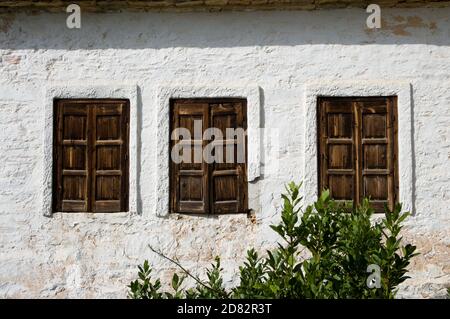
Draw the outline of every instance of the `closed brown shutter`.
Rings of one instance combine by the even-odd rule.
[[[227,140],[226,129],[231,129],[246,128],[244,123],[245,105],[241,102],[227,103],[212,104],[211,109],[210,122],[212,127],[218,128],[223,133],[223,140],[215,139],[213,143],[217,143],[217,147],[222,147],[223,163],[210,163],[211,203],[211,213],[229,213],[244,212],[244,208],[246,199],[245,188],[246,182],[245,173],[246,169],[245,162],[238,163],[238,155],[240,151],[245,155],[245,140],[236,136],[229,136]],[[226,163],[227,150],[232,151],[234,156],[232,163]],[[237,144],[242,140],[244,144]],[[238,130],[237,134],[241,133]]]
[[[351,101],[345,100],[325,100],[320,103],[319,122],[319,144],[320,168],[319,172],[320,180],[320,190],[329,189],[331,195],[335,200],[342,201],[352,200],[359,197],[358,188],[356,187],[357,179],[356,143],[357,139],[357,133],[355,129],[355,120],[353,114],[353,106]]]
[[[92,207],[92,211],[97,212],[110,212],[125,211],[127,206],[128,170],[128,109],[126,103],[114,102],[98,104],[91,105],[92,119],[92,141],[91,145],[92,157],[92,182],[91,187]]]
[[[56,172],[55,177],[55,211],[80,212],[84,212],[88,210],[89,168],[90,161],[88,155],[88,109],[86,105],[67,102],[68,103],[60,102],[56,103],[55,130],[54,159]]]
[[[128,146],[129,124],[129,108],[127,100],[60,100],[55,103],[56,110],[55,135],[55,189],[54,193],[55,211],[72,212],[115,212],[128,210]]]
[[[353,200],[358,205],[364,197],[370,198],[376,212],[383,212],[384,203],[392,209],[397,199],[398,189],[397,185],[396,130],[396,109],[395,98],[319,98],[318,126],[319,130],[319,190],[329,189],[332,197],[339,201]]]
[[[172,146],[179,143],[191,147],[191,152],[190,161],[178,163],[176,163],[171,159],[172,176],[171,181],[173,195],[171,199],[172,211],[186,213],[209,213],[208,199],[209,195],[208,180],[208,164],[203,161],[203,149],[206,141],[202,140],[203,134],[208,125],[208,109],[209,105],[206,103],[196,103],[188,101],[179,101],[173,105],[173,116],[172,129],[184,128],[190,133],[191,139],[181,139],[178,135],[172,142]],[[194,124],[197,121],[201,122],[201,136],[195,140]],[[202,158],[195,159],[195,152],[200,148],[202,152]],[[183,155],[183,150],[181,150],[180,155]]]
[[[391,98],[383,98],[381,99],[374,99],[358,102],[358,108],[360,121],[361,125],[360,129],[361,139],[361,192],[363,197],[371,198],[371,202],[376,211],[380,212],[384,212],[384,204],[387,204],[391,210],[397,200],[397,173],[396,171],[397,155],[395,138],[397,129],[395,117],[396,119],[395,101]]]
[[[171,196],[170,200],[172,212],[187,213],[237,213],[246,211],[247,203],[246,164],[246,143],[245,136],[231,135],[227,140],[226,129],[246,129],[246,100],[229,99],[187,100],[179,99],[172,102],[172,113],[171,134],[175,128],[187,128],[192,138],[181,140],[177,133],[171,141],[171,153],[177,144],[191,145],[191,161],[194,161],[195,147],[200,147],[203,152],[199,162],[187,163],[183,162],[176,164],[171,157],[171,177],[170,182]],[[203,156],[204,147],[211,143],[215,143],[214,151],[222,151],[224,161],[208,163]],[[216,128],[220,130],[223,136],[214,136],[211,140],[203,139],[204,131],[209,128]],[[194,139],[194,121],[202,121],[201,139]],[[232,148],[235,156],[231,161],[226,158],[227,152]],[[240,146],[243,153],[238,164],[238,150]]]

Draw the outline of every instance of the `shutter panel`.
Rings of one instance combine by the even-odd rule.
[[[214,140],[215,145],[214,152],[221,152],[223,158],[222,163],[218,163],[214,162],[210,164],[210,191],[211,213],[233,213],[244,212],[245,204],[247,200],[246,193],[246,150],[245,135],[237,136],[227,136],[227,128],[235,129],[239,128],[246,129],[246,125],[244,117],[246,106],[244,102],[236,102],[232,103],[223,103],[211,104],[210,122],[210,126],[219,129],[223,135],[223,141],[216,137]],[[227,153],[231,151],[233,155],[227,163]],[[240,156],[241,162],[238,161],[238,150],[242,156]]]
[[[88,169],[89,165],[88,150],[88,111],[86,105],[61,101],[56,102],[55,143],[54,151],[55,165],[55,188],[54,192],[55,204],[54,210],[59,212],[63,211],[70,212],[86,212],[88,209],[88,192],[89,178]]]
[[[208,164],[203,159],[203,149],[207,141],[203,141],[202,137],[205,130],[208,126],[208,104],[189,101],[188,100],[182,101],[181,100],[174,103],[172,109],[172,131],[177,128],[186,128],[190,133],[190,138],[181,140],[178,135],[173,141],[171,138],[171,154],[173,148],[180,143],[186,147],[190,147],[191,156],[189,161],[183,161],[177,164],[171,157],[170,161],[172,170],[171,179],[171,208],[172,212],[187,213],[209,213],[208,199],[209,195],[208,182]],[[197,137],[194,134],[194,125],[195,121],[200,121],[202,125],[201,132],[201,136]],[[195,153],[201,151],[201,158],[196,158]],[[180,154],[183,154],[184,148]]]
[[[129,110],[128,103],[124,101],[108,101],[108,102],[89,105],[90,112],[91,136],[90,151],[92,155],[91,202],[93,212],[116,212],[128,210],[128,198],[127,194],[128,184],[128,152]]]
[[[355,129],[356,125],[354,117],[354,109],[351,101],[343,99],[331,99],[327,100],[322,100],[319,104],[319,119],[318,123],[319,129],[319,190],[330,189],[330,194],[336,201],[346,201],[353,200],[358,198],[357,175],[358,168],[356,159],[357,155],[357,133]]]
[[[394,121],[394,106],[393,99],[385,98],[366,100],[358,103],[358,108],[360,112],[359,116],[361,120],[361,172],[362,170],[361,189],[362,197],[370,198],[372,205],[376,212],[384,212],[384,205],[387,204],[392,210],[396,199],[396,180],[394,149],[394,132],[396,129]]]

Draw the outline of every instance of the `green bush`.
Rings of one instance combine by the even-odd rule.
[[[152,281],[150,267],[147,261],[139,268],[139,279],[130,283],[129,297],[141,299],[154,298],[394,298],[399,284],[406,280],[407,267],[415,253],[416,247],[409,244],[403,246],[400,234],[401,224],[410,213],[401,213],[401,204],[397,204],[392,212],[385,208],[385,214],[381,221],[375,223],[371,218],[373,211],[368,200],[364,200],[361,206],[352,207],[351,203],[343,205],[331,199],[328,191],[323,192],[315,203],[302,210],[300,204],[299,189],[301,185],[291,183],[286,186],[286,194],[282,194],[283,206],[280,223],[270,227],[283,238],[275,249],[267,251],[266,256],[262,257],[253,249],[248,250],[246,260],[240,268],[240,284],[227,291],[223,285],[219,256],[210,268],[206,269],[207,280],[203,281],[189,272],[178,262],[160,253],[159,254],[177,264],[183,271],[183,275],[174,274],[172,281],[172,292],[161,292],[161,284],[159,279]],[[186,276],[193,278],[197,284],[188,289],[181,287]]]

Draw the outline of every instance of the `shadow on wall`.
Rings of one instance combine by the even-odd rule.
[[[21,14],[0,14],[0,49],[140,49],[151,48],[155,49],[177,47],[231,47],[279,45],[292,46],[310,44],[342,44],[346,45],[359,44],[430,44],[444,46],[450,45],[450,8],[422,9],[386,9],[381,11],[382,29],[368,29],[366,25],[367,13],[361,9],[351,9],[312,11],[240,12],[206,13],[144,13],[82,14],[82,29],[67,29],[66,22],[67,14],[55,14],[43,13],[31,15]]]

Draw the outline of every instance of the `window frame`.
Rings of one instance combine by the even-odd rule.
[[[97,214],[101,213],[114,214],[130,211],[130,172],[131,168],[130,161],[131,121],[131,101],[127,98],[104,98],[100,97],[92,98],[62,97],[53,99],[53,118],[52,141],[52,174],[51,203],[51,213],[93,213]],[[121,113],[120,134],[125,149],[120,151],[121,171],[121,184],[119,197],[120,205],[120,209],[112,211],[95,211],[93,203],[95,202],[95,189],[91,180],[91,176],[95,169],[91,164],[86,163],[87,195],[87,207],[86,211],[65,211],[62,209],[58,209],[62,203],[61,193],[57,190],[60,179],[58,176],[63,167],[59,167],[58,150],[58,132],[60,128],[58,125],[60,115],[65,114],[58,109],[59,105],[65,102],[73,104],[125,104],[125,111]],[[90,111],[87,109],[87,116],[86,128],[87,132],[86,139],[86,160],[90,157],[97,155],[92,152],[92,135],[93,128],[89,126]],[[89,163],[95,162],[91,157]],[[122,138],[122,130],[125,130],[124,135]]]
[[[193,97],[191,98],[169,98],[169,145],[168,149],[169,171],[169,183],[168,187],[169,205],[169,214],[176,214],[199,215],[209,215],[246,214],[249,212],[248,185],[248,137],[247,133],[248,127],[248,119],[247,98],[230,97],[216,97],[200,98]],[[176,183],[174,182],[175,176],[176,164],[171,160],[170,156],[174,142],[171,138],[171,134],[174,128],[174,109],[176,103],[182,103],[186,104],[193,103],[201,103],[208,104],[208,116],[210,116],[211,104],[232,103],[242,103],[243,111],[243,124],[245,132],[246,132],[244,141],[245,145],[245,163],[242,163],[243,169],[243,193],[244,197],[242,205],[242,211],[232,212],[211,212],[211,206],[213,205],[212,192],[211,164],[207,164],[207,183],[208,195],[206,200],[208,207],[207,212],[180,212],[176,210],[177,197],[177,193],[174,188]],[[208,118],[207,120],[209,125],[205,129],[211,126]]]

